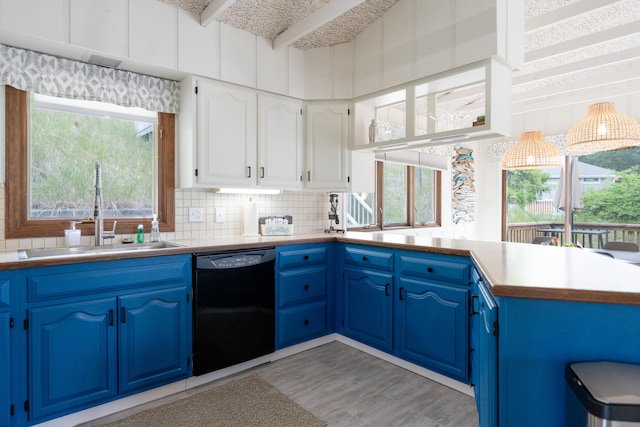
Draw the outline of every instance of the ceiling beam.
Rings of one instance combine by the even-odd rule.
[[[222,15],[226,9],[232,5],[237,0],[213,0],[205,9],[200,16],[200,25],[206,27],[216,19]]]
[[[632,22],[624,25],[607,29],[569,40],[534,50],[525,53],[525,63],[528,63],[573,51],[587,47],[597,45],[608,41],[630,36],[635,36],[638,32],[638,22]]]
[[[274,50],[292,43],[338,17],[351,9],[364,2],[366,0],[334,0],[308,17],[290,27],[275,38],[273,42],[273,48]]]
[[[615,3],[619,3],[619,1],[604,0],[581,0],[533,18],[527,19],[525,26],[525,31],[531,31],[540,29],[560,23],[577,17],[583,15],[592,13],[595,10],[607,7],[612,7]]]

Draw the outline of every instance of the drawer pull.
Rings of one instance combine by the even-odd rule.
[[[368,261],[367,257],[365,256],[363,256],[362,259],[363,263],[364,262]]]
[[[385,284],[385,296],[389,296],[389,290],[390,284],[386,283],[388,284]]]
[[[427,267],[427,272],[432,273],[434,271],[432,267]]]
[[[305,284],[304,287],[305,290],[308,290],[309,289],[309,285],[307,284]]]
[[[309,320],[306,320],[305,318],[304,323],[305,325],[309,325]]]
[[[306,254],[303,258],[305,261],[309,259],[309,256],[307,255]]]

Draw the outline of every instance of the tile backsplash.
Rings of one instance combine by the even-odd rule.
[[[206,190],[188,190],[176,190],[175,196],[176,214],[176,223],[175,232],[161,234],[161,240],[173,240],[207,238],[241,235],[243,231],[243,208],[250,196],[257,203],[259,216],[271,216],[292,215],[296,234],[322,232],[329,224],[327,213],[329,207],[327,193],[286,192],[276,195],[221,194]],[[10,250],[49,247],[65,246],[64,237],[20,239],[4,239],[5,221],[4,185],[0,185],[0,250]],[[189,208],[203,208],[203,222],[189,222]],[[224,222],[216,222],[215,208],[225,208]],[[82,236],[82,244],[87,245],[93,244],[93,236]],[[136,237],[130,234],[118,234],[115,239],[117,243],[123,238]],[[145,225],[145,238],[149,238],[151,217]]]

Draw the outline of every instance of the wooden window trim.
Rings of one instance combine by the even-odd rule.
[[[376,223],[377,227],[364,226],[366,227],[349,228],[352,230],[365,231],[372,231],[390,229],[425,228],[442,227],[442,212],[442,173],[438,170],[434,170],[435,202],[435,217],[433,223],[423,224],[415,224],[415,197],[407,197],[407,224],[403,225],[385,225],[384,220],[383,188],[384,176],[384,162],[376,161],[376,207],[378,214]],[[415,166],[407,166],[407,194],[413,194],[415,191]]]
[[[28,161],[28,93],[5,85],[6,152],[5,183],[5,239],[11,238],[64,237],[64,230],[69,228],[69,220],[30,220],[28,216],[29,208],[28,185]],[[175,114],[158,113],[158,173],[157,178],[159,223],[161,232],[175,232]],[[116,218],[105,220],[105,229],[111,229],[114,219],[118,221],[116,234],[135,234],[138,224],[145,224],[145,228],[150,230],[150,218]],[[85,223],[78,226],[85,236],[94,234],[94,223]]]

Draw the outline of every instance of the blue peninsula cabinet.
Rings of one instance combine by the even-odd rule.
[[[48,267],[25,270],[28,356],[28,423],[43,421],[187,377],[190,371],[191,343],[191,256],[184,255]]]

